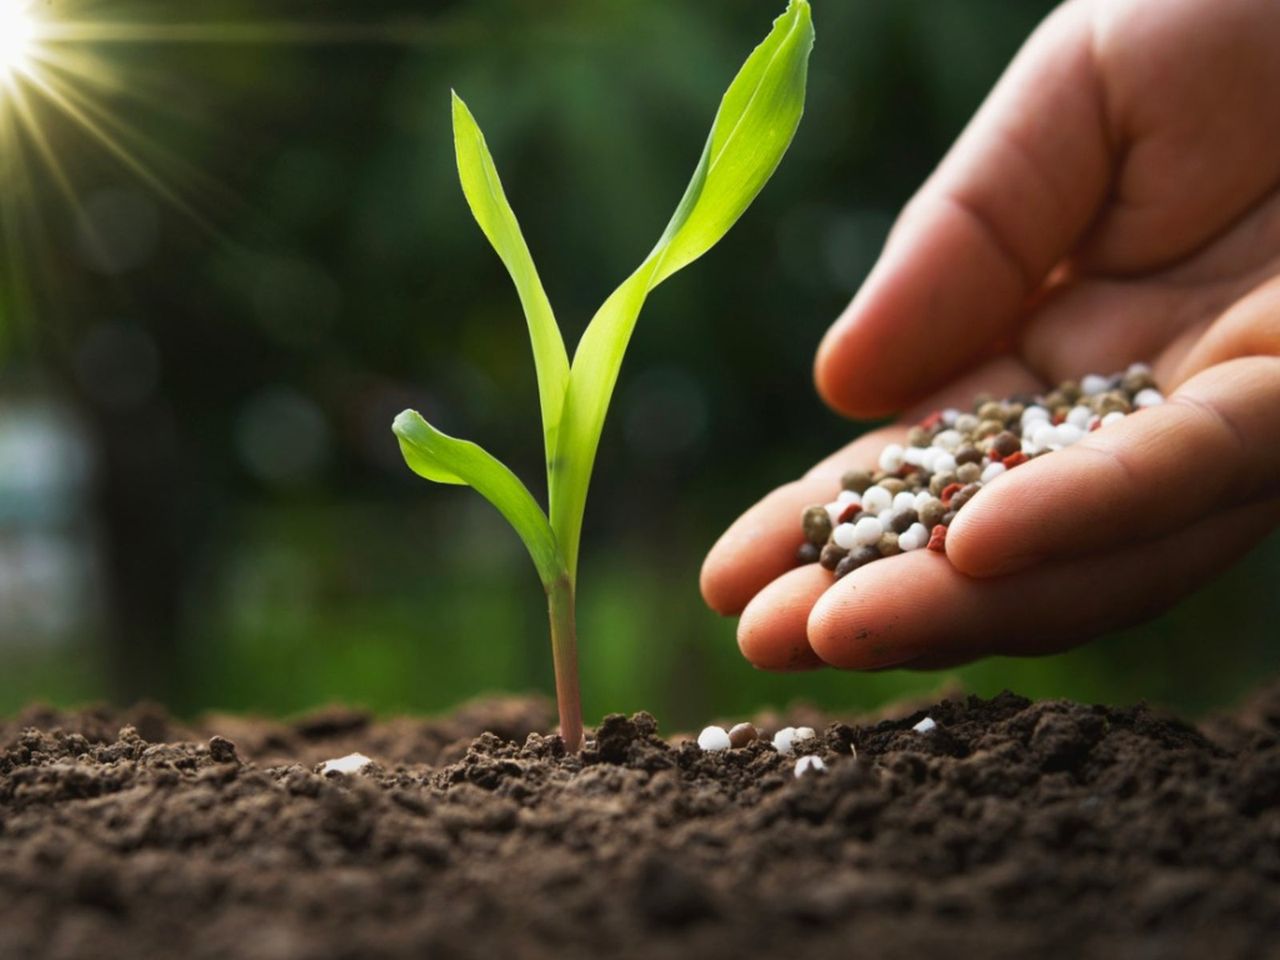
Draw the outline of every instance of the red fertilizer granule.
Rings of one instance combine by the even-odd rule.
[[[941,493],[940,498],[944,505],[949,505],[953,496],[963,488],[963,485],[959,483],[952,483],[944,488]]]
[[[1029,457],[1021,450],[1009,456],[1002,459],[1002,463],[1007,469],[1011,469],[1028,461]]]
[[[841,512],[838,519],[838,523],[845,523],[850,521],[858,513],[862,511],[862,505],[855,503],[850,503]]]
[[[939,523],[932,530],[929,541],[927,545],[927,549],[937,552],[945,552],[945,544],[948,528]]]

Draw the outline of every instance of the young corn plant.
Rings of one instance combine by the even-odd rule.
[[[547,594],[561,734],[570,752],[581,747],[582,729],[575,620],[575,597],[581,533],[589,483],[605,418],[627,345],[647,297],[659,284],[707,252],[741,216],[774,172],[792,139],[803,111],[809,55],[813,44],[811,13],[807,0],[794,0],[747,60],[725,93],[692,180],[655,248],[595,313],[570,361],[547,296],[480,129],[464,102],[454,93],[452,102],[456,157],[462,188],[474,217],[510,273],[527,320],[535,364],[544,437],[549,503],[546,513],[512,471],[475,443],[445,435],[412,410],[399,414],[392,426],[408,466],[427,481],[470,486],[495,505],[523,540]]]

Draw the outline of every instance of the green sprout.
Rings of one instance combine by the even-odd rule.
[[[699,164],[667,228],[648,257],[601,306],[584,333],[571,364],[549,302],[483,136],[470,111],[455,92],[452,102],[456,156],[462,188],[474,217],[510,273],[526,317],[532,343],[544,436],[550,511],[546,514],[513,472],[476,444],[440,433],[415,411],[401,412],[392,426],[407,464],[418,475],[438,483],[471,486],[494,505],[523,539],[547,594],[561,732],[567,750],[577,751],[583,739],[575,622],[575,594],[582,523],[597,447],[626,348],[648,294],[666,279],[710,250],[740,217],[773,174],[792,139],[803,112],[809,54],[814,40],[810,8],[807,0],[793,0],[762,43],[752,52],[724,95]]]

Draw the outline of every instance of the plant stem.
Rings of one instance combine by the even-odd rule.
[[[567,750],[575,754],[581,747],[583,732],[582,710],[579,684],[576,636],[574,586],[567,573],[551,582],[547,589],[550,626],[561,734]]]

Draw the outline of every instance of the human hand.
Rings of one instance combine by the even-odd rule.
[[[906,409],[900,425],[866,435],[750,508],[716,543],[703,567],[702,590],[709,605],[723,614],[742,613],[738,641],[747,660],[764,669],[940,667],[986,655],[1052,653],[1112,628],[1152,616],[1214,575],[1280,523],[1280,11],[1271,0],[1069,0],[1035,32],[953,149],[898,219],[875,270],[818,349],[817,388],[831,407],[866,418]],[[794,570],[802,509],[831,499],[845,469],[871,466],[885,443],[902,440],[908,423],[937,408],[967,405],[978,391],[1004,397],[1091,372],[1110,373],[1138,360],[1149,363],[1169,400],[1006,474],[971,500],[947,532],[947,559],[923,549],[865,565],[838,581],[816,563]]]

